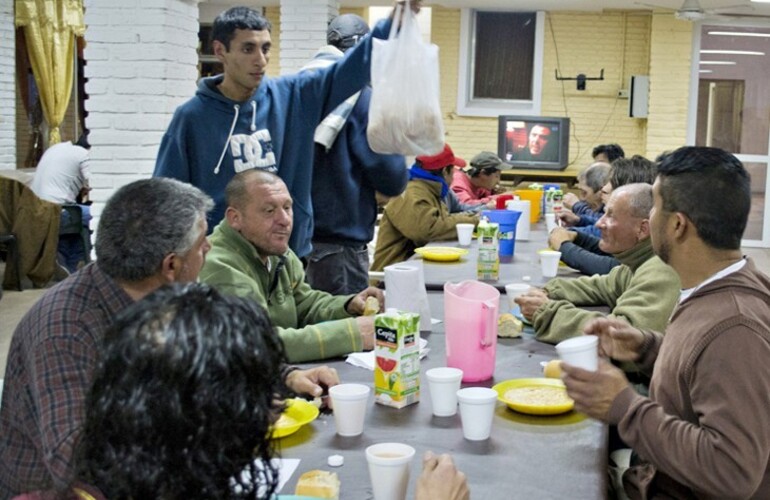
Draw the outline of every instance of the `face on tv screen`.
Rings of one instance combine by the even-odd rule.
[[[512,120],[505,123],[505,143],[504,160],[509,162],[522,161],[559,162],[559,147],[561,139],[560,123],[541,121],[524,121]]]

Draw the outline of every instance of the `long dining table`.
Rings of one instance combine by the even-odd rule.
[[[293,493],[299,474],[312,469],[332,470],[338,473],[341,483],[340,499],[373,499],[364,449],[368,446],[380,442],[402,442],[412,445],[418,452],[412,464],[408,498],[413,498],[416,480],[421,471],[421,456],[426,451],[451,454],[458,468],[467,475],[472,498],[517,499],[544,498],[597,499],[606,497],[607,429],[605,425],[576,412],[550,416],[536,416],[517,413],[498,401],[491,436],[487,441],[474,442],[463,439],[460,414],[450,417],[433,417],[428,384],[423,375],[419,403],[397,409],[375,403],[373,393],[369,398],[364,433],[356,437],[343,437],[336,435],[333,415],[323,413],[315,420],[291,435],[275,442],[281,457],[300,459],[300,466],[283,488],[283,493]],[[462,385],[490,387],[503,380],[543,376],[541,362],[556,358],[555,347],[535,340],[530,329],[519,338],[499,338],[493,378],[482,382]],[[428,342],[429,353],[421,361],[421,374],[433,367],[446,366],[446,350],[444,330],[444,293],[437,286],[427,292],[433,323],[432,331],[420,333]],[[537,249],[543,248],[544,235],[535,235],[531,241],[517,246],[516,255],[509,271],[501,271],[500,285],[522,278],[515,273],[527,273],[537,286],[542,278],[534,269]],[[472,246],[467,262],[457,262],[452,273],[449,266],[440,264],[434,273],[433,263],[425,262],[425,281],[438,285],[443,276],[454,281],[476,277]],[[373,372],[336,359],[324,363],[336,369],[342,382],[363,383],[373,388]],[[327,460],[330,455],[343,455],[344,465],[338,468],[328,467]],[[473,274],[461,273],[457,268],[470,269],[472,260]],[[505,304],[504,291],[501,295],[501,307]]]
[[[515,240],[514,251],[512,258],[502,259],[499,266],[499,279],[495,281],[484,281],[489,284],[496,287],[499,291],[504,292],[506,284],[516,282],[527,282],[534,286],[543,286],[550,279],[543,276],[540,268],[538,251],[548,250],[547,235],[544,224],[536,224],[533,228],[527,240]],[[474,239],[468,247],[460,247],[458,241],[450,241],[432,242],[428,246],[452,247],[463,248],[469,252],[463,256],[457,261],[442,262],[423,259],[423,265],[426,290],[443,290],[444,283],[448,281],[454,282],[477,278],[478,241]],[[581,273],[563,265],[559,265],[557,277],[578,277]]]

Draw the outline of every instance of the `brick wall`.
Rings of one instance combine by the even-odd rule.
[[[328,23],[332,18],[336,17],[339,11],[339,2],[335,0],[281,0],[280,10],[281,16],[281,46],[280,75],[295,73],[311,59],[316,52],[318,48],[326,44],[326,34]]]
[[[198,9],[195,1],[174,0],[134,3],[87,0],[85,20],[87,26],[84,58],[89,62],[85,67],[88,118],[86,123],[90,129],[93,210],[97,219],[106,199],[120,186],[151,175],[160,142],[175,109],[194,94],[197,75]]]
[[[619,142],[629,154],[646,152],[647,121],[627,117],[628,99],[618,99],[618,90],[627,88],[629,75],[648,74],[651,15],[613,12],[603,14],[580,12],[559,12],[546,15],[544,44],[542,116],[569,116],[572,120],[572,135],[570,145],[570,161],[580,166],[590,162],[590,150],[598,143]],[[432,41],[440,47],[441,87],[441,102],[447,133],[447,140],[461,156],[469,157],[482,150],[497,151],[497,118],[458,116],[456,110],[459,52],[460,10],[434,7],[432,18]],[[553,75],[558,65],[561,76],[570,76],[583,73],[589,76],[598,76],[601,69],[605,68],[604,81],[588,81],[586,91],[577,91],[575,81],[558,82]],[[558,50],[559,66],[555,59]]]
[[[13,2],[1,2],[0,7],[0,169],[16,169],[16,163],[16,116],[15,67],[15,34],[13,16]]]
[[[655,13],[652,20],[651,39],[650,90],[649,99],[650,111],[647,136],[647,149],[648,157],[652,158],[665,151],[675,149],[685,144],[686,138],[690,84],[690,69],[692,53],[692,31],[693,23],[678,20],[669,13]]]
[[[276,77],[280,75],[280,71],[281,27],[281,23],[280,6],[265,7],[265,16],[270,22],[272,26],[271,33],[271,41],[272,45],[270,53],[270,59],[267,68],[267,74],[271,77]]]

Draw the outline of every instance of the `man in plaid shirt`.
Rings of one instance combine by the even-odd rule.
[[[206,215],[213,205],[212,200],[196,187],[171,179],[155,178],[131,183],[118,190],[107,203],[100,219],[95,246],[97,261],[53,287],[28,312],[15,330],[9,352],[0,417],[0,500],[24,492],[64,487],[71,482],[71,457],[84,417],[84,399],[90,387],[92,374],[100,359],[103,335],[115,316],[129,305],[167,283],[196,280],[209,248]],[[321,384],[334,385],[338,380],[335,372],[324,366],[299,371],[286,367],[286,382],[293,391],[319,396],[322,392]]]

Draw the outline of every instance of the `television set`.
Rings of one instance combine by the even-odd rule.
[[[523,169],[564,170],[568,164],[569,144],[570,135],[569,130],[569,118],[558,117],[519,116],[503,115],[499,117],[498,140],[498,156],[513,167]]]

